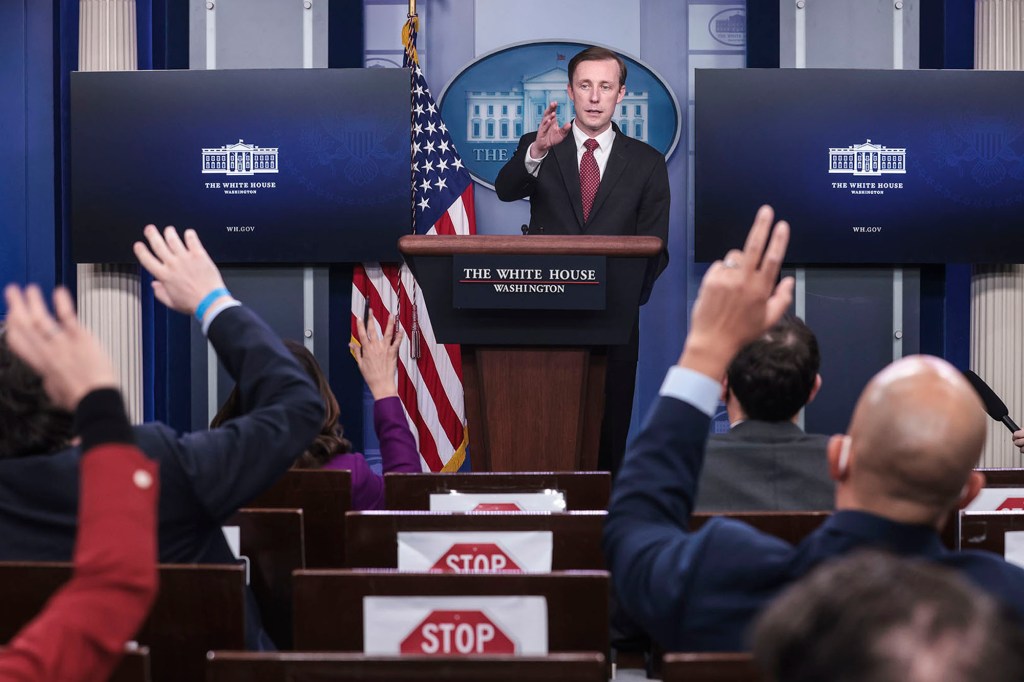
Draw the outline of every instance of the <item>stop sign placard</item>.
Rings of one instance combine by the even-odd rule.
[[[517,652],[514,642],[482,612],[477,610],[434,610],[402,640],[399,651],[403,654],[449,655],[492,654],[513,654]]]
[[[471,511],[478,512],[512,512],[523,511],[522,507],[516,503],[512,502],[502,502],[492,503],[484,502],[476,505]]]
[[[494,543],[456,543],[451,546],[437,561],[430,569],[434,571],[447,572],[522,572],[521,568],[501,547]]]
[[[441,596],[378,595],[363,597],[363,651],[368,655],[465,655],[476,654],[543,655],[548,653],[548,614],[546,598],[540,596],[506,595]]]
[[[531,573],[551,571],[553,547],[553,531],[397,531],[397,566],[400,571],[486,572],[516,572]]]

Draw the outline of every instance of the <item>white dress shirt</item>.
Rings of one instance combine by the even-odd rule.
[[[599,146],[593,153],[598,166],[600,176],[603,177],[604,172],[615,137],[615,130],[610,124],[606,130],[594,138]],[[577,169],[586,150],[583,143],[590,137],[578,128],[574,118],[572,126],[572,132],[577,148]],[[524,156],[527,172],[535,177],[538,175],[541,162],[546,158],[547,154],[538,159],[532,158],[530,149]]]

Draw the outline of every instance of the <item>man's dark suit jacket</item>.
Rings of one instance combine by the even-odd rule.
[[[242,306],[226,309],[214,319],[207,334],[227,372],[238,382],[244,414],[216,429],[180,434],[156,422],[134,428],[138,448],[159,464],[160,486],[158,539],[160,563],[235,563],[220,526],[238,509],[277,481],[318,433],[323,416],[323,403],[317,390],[278,337],[252,311]],[[0,460],[0,560],[70,561],[74,547],[79,503],[80,448],[72,447],[53,453]]]
[[[828,436],[806,433],[793,423],[747,420],[738,424],[727,433],[713,436],[708,440],[704,466],[697,494],[697,512],[738,511],[783,511],[828,510],[834,507],[834,484],[829,475],[826,454]]]
[[[991,553],[980,551],[952,551],[945,548],[935,528],[897,523],[877,515],[851,510],[839,511],[796,547],[736,520],[717,517],[693,532],[689,526],[711,418],[689,403],[661,395],[653,405],[637,438],[632,442],[614,487],[604,532],[604,549],[615,592],[632,617],[667,651],[735,651],[749,648],[748,631],[758,613],[787,586],[829,558],[861,548],[876,548],[902,556],[916,557],[950,568],[1003,604],[1017,625],[1024,624],[1024,570]]]
[[[561,143],[552,148],[542,162],[536,177],[527,172],[525,162],[529,147],[536,138],[536,131],[522,137],[512,159],[499,171],[494,188],[502,202],[530,197],[531,205],[530,234],[640,235],[655,236],[662,240],[664,247],[660,258],[649,273],[641,303],[646,302],[655,279],[668,264],[667,246],[669,223],[670,193],[666,163],[663,155],[651,145],[626,137],[613,122],[615,137],[588,219],[584,223],[575,137],[571,131]]]

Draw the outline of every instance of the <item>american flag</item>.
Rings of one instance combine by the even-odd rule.
[[[356,321],[368,308],[382,330],[389,316],[397,312],[405,334],[399,353],[398,390],[426,471],[457,471],[465,460],[468,437],[463,396],[460,346],[436,342],[419,287],[406,267],[395,264],[366,263],[356,267],[353,277],[352,308],[352,335],[354,339]],[[403,66],[411,69],[411,151],[412,211],[415,234],[476,234],[472,181],[453,144],[423,76],[416,49],[418,18],[411,15],[402,31],[404,50]]]

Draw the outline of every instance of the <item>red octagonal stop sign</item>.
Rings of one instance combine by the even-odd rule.
[[[515,654],[515,646],[512,640],[503,632],[482,612],[471,610],[437,610],[430,613],[401,643],[399,651],[403,654],[451,655],[488,654]]]
[[[496,572],[521,572],[522,570],[508,554],[495,543],[455,543],[437,561],[430,570],[445,572],[468,572],[473,571]]]
[[[507,512],[524,511],[517,503],[511,502],[504,502],[502,503],[479,503],[474,507],[472,511],[477,512]]]

